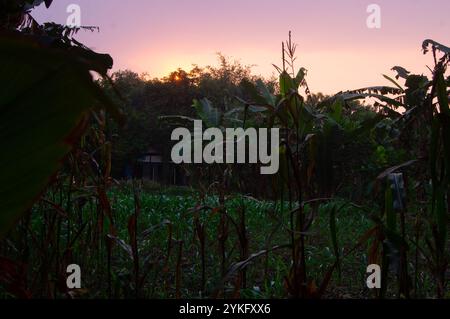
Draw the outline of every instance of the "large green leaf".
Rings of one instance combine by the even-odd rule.
[[[271,106],[275,106],[276,102],[276,96],[272,94],[262,80],[258,79],[256,82],[256,86],[260,93],[259,94],[265,99],[266,103],[270,105]]]
[[[443,71],[436,74],[437,80],[437,95],[440,108],[441,112],[447,115],[450,115],[449,100],[447,90],[447,85],[444,76]]]
[[[439,43],[435,41],[430,39],[426,39],[423,43],[422,46],[423,52],[426,53],[428,52],[430,46],[446,54],[450,54],[450,48]]]
[[[204,98],[199,100],[195,99],[193,103],[193,107],[194,107],[196,111],[198,116],[203,120],[207,127],[219,127],[222,122],[223,115],[221,111],[212,105],[212,103],[206,98]]]
[[[0,37],[0,147],[1,151],[0,164],[0,236],[4,235],[25,210],[29,209],[46,187],[51,178],[60,167],[62,161],[79,135],[83,132],[83,128],[90,110],[94,107],[109,102],[93,80],[86,62],[79,58],[69,50],[52,49],[30,37],[17,34],[2,35]]]
[[[266,100],[267,96],[266,99],[261,93],[261,87],[259,88],[253,83],[248,80],[244,79],[241,83],[242,87],[252,100],[250,104],[264,105],[268,104],[271,105],[270,100]]]
[[[280,88],[280,92],[282,96],[282,97],[286,97],[292,93],[293,92],[297,91],[298,87],[297,88],[294,82],[294,81],[290,75],[285,71],[280,74],[279,84]]]

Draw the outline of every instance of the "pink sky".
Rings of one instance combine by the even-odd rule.
[[[393,74],[390,70],[394,65],[400,65],[416,73],[427,73],[426,65],[432,63],[430,56],[423,56],[420,49],[423,39],[430,38],[450,46],[450,0],[339,0],[287,0],[281,1],[267,0],[62,0],[56,0],[48,11],[43,5],[33,13],[39,22],[50,21],[65,23],[68,15],[65,8],[72,3],[80,5],[82,25],[100,26],[100,33],[81,32],[77,38],[96,51],[110,53],[115,61],[114,70],[129,69],[139,73],[148,72],[151,77],[161,77],[178,68],[190,69],[192,64],[205,65],[216,63],[216,52],[220,52],[246,64],[255,64],[254,73],[269,76],[274,72],[271,63],[280,64],[281,41],[286,40],[289,30],[293,31],[293,39],[298,45],[298,65],[309,69],[308,82],[313,92],[335,93],[339,91],[372,85],[387,84],[381,74]],[[366,27],[367,6],[373,3],[381,6],[382,29],[370,29]]]

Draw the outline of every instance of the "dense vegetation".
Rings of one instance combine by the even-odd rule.
[[[283,45],[279,79],[265,80],[252,75],[251,69],[220,56],[220,66],[176,71],[166,78],[149,80],[130,71],[117,72],[111,78],[106,73],[112,66],[112,58],[90,51],[72,37],[77,31],[52,24],[38,25],[29,14],[30,5],[37,1],[17,1],[15,6],[0,1],[0,52],[4,74],[0,84],[0,143],[5,156],[0,177],[0,297],[89,298],[180,298],[184,297],[259,298],[448,298],[449,271],[450,145],[449,78],[447,74],[450,48],[430,40],[423,41],[423,53],[432,54],[435,62],[429,76],[412,74],[402,67],[394,67],[395,78],[384,76],[389,85],[342,92],[333,96],[313,95],[308,88],[306,69],[295,67],[295,47],[290,38]],[[192,177],[190,187],[176,188],[134,179],[122,180],[124,167],[133,162],[150,146],[158,145],[170,152],[169,134],[174,125],[189,127],[195,117],[202,119],[206,125],[224,130],[228,127],[276,127],[281,129],[280,170],[275,176],[260,176],[257,165],[186,165],[182,168]],[[82,267],[83,289],[69,290],[66,286],[66,266],[75,263]],[[382,268],[382,289],[370,290],[366,287],[366,266],[378,263]],[[91,72],[99,74],[100,80],[94,82]]]

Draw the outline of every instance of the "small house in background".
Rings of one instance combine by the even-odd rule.
[[[170,158],[165,155],[154,148],[150,147],[147,153],[142,154],[137,161],[137,177],[146,180],[161,184],[182,186],[187,185],[187,177],[182,167],[173,163]]]

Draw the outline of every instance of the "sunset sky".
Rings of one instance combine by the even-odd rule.
[[[152,77],[161,77],[180,67],[188,70],[193,63],[202,66],[216,63],[216,51],[247,64],[255,64],[254,73],[269,76],[275,71],[271,63],[280,64],[281,41],[286,40],[290,29],[293,34],[293,39],[298,45],[298,65],[309,69],[308,82],[313,92],[335,93],[342,90],[386,83],[381,74],[393,74],[390,70],[394,65],[400,65],[416,73],[428,73],[426,65],[431,65],[431,58],[420,53],[423,39],[430,38],[450,46],[449,0],[343,0],[339,1],[325,0],[221,0],[55,0],[50,9],[41,6],[32,13],[39,22],[52,21],[65,24],[68,14],[65,9],[72,3],[81,5],[81,25],[101,27],[99,33],[81,32],[77,38],[96,51],[110,53],[115,61],[114,70],[129,69],[139,73],[146,72]],[[365,23],[369,15],[366,11],[368,4],[378,4],[381,8],[381,29],[369,29]]]

